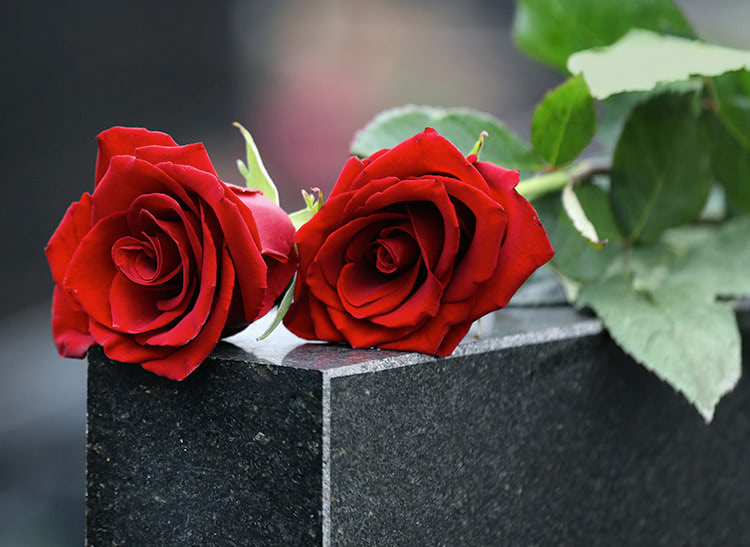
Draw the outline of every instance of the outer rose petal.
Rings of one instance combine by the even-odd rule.
[[[76,301],[86,313],[100,323],[111,326],[112,319],[109,301],[110,289],[113,279],[118,271],[111,258],[111,250],[114,243],[120,237],[128,234],[126,216],[123,212],[122,214],[113,215],[96,224],[82,240],[78,248],[72,258],[65,277],[63,287]]]
[[[215,176],[218,176],[203,144],[201,143],[193,143],[193,144],[181,146],[163,146],[151,145],[138,147],[135,151],[135,157],[150,162],[148,163],[157,164],[163,162],[172,162],[176,164],[187,165],[209,173]]]
[[[506,233],[497,262],[498,266],[493,276],[479,288],[476,300],[470,315],[474,317],[480,317],[499,308],[505,307],[512,296],[529,276],[539,267],[551,259],[554,252],[544,229],[534,209],[528,201],[515,191],[514,187],[518,179],[517,175],[509,178],[508,171],[488,162],[478,162],[477,167],[490,184],[494,195],[498,202],[502,203],[507,217]]]
[[[56,286],[53,294],[52,313],[52,334],[59,354],[63,357],[82,358],[86,355],[87,351],[95,342],[89,331],[89,322],[88,317],[70,298],[60,286]]]
[[[52,236],[45,249],[45,253],[51,269],[53,280],[58,286],[62,287],[66,271],[71,259],[82,239],[87,233],[91,227],[92,205],[91,195],[84,193],[79,202],[75,202],[70,205],[57,229]]]
[[[195,212],[195,204],[182,185],[167,175],[164,171],[149,163],[131,156],[115,156],[110,162],[110,167],[100,181],[92,196],[92,224],[114,213],[126,213],[134,201],[141,196],[147,194],[164,194],[175,199]]]
[[[149,145],[172,146],[177,146],[176,142],[167,134],[160,132],[155,132],[140,128],[130,128],[117,126],[104,131],[97,136],[99,149],[96,166],[95,185],[101,180],[108,168],[110,160],[113,156],[124,155],[134,156],[136,148]]]
[[[287,261],[293,253],[292,251],[294,240],[295,229],[289,217],[283,210],[268,199],[260,191],[247,189],[232,185],[226,185],[250,210],[258,228],[261,246],[261,253],[266,256],[272,256],[283,262]]]
[[[353,182],[352,189],[358,189],[369,180],[387,177],[410,178],[431,174],[443,174],[455,177],[465,183],[483,191],[488,192],[488,185],[475,168],[454,145],[439,135],[433,128],[427,128],[424,132],[416,135],[398,145],[386,153],[379,156],[365,167],[360,177]]]

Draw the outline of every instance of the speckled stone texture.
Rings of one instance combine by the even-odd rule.
[[[342,347],[305,343],[284,332],[259,345],[252,330],[219,346],[210,361],[181,384],[162,380],[133,366],[111,363],[97,350],[89,356],[88,545],[131,544],[232,545],[750,545],[750,386],[748,369],[738,387],[720,405],[710,426],[673,390],[621,353],[594,319],[559,308],[506,310],[486,321],[483,340],[466,339],[450,359],[436,359],[409,353],[351,350]],[[750,312],[739,312],[744,338],[744,363],[750,363]]]
[[[87,472],[87,545],[301,545],[321,543],[320,493],[321,489],[321,373],[247,362],[208,362],[181,383],[161,379],[135,366],[110,362],[97,347],[89,356]]]

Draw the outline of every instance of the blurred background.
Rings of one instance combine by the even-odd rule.
[[[472,107],[493,113],[526,139],[534,104],[563,77],[524,57],[513,45],[511,30],[514,7],[513,0],[419,1],[398,0],[247,1],[96,1],[56,2],[5,2],[0,27],[3,80],[1,90],[3,117],[0,294],[0,545],[74,545],[83,543],[85,459],[85,363],[58,358],[50,335],[48,310],[53,286],[42,250],[70,203],[93,186],[97,133],[113,125],[141,126],[170,133],[181,144],[203,140],[221,177],[228,182],[242,182],[233,162],[244,154],[243,142],[231,123],[240,120],[253,134],[269,171],[280,189],[283,208],[289,211],[303,207],[298,189],[318,186],[327,194],[345,160],[353,133],[382,109],[407,103]],[[750,3],[745,0],[677,0],[702,37],[722,44],[750,49]]]

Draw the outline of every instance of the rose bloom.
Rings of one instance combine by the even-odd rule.
[[[294,228],[285,212],[259,192],[223,183],[218,177],[202,144],[178,146],[169,135],[138,128],[115,127],[99,134],[94,194],[85,193],[69,209],[45,249],[55,285],[52,312],[53,336],[61,356],[82,358],[90,346],[100,343],[106,355],[117,362],[140,363],[147,370],[172,379],[183,380],[207,357],[222,335],[233,333],[268,312],[293,275],[296,264],[293,248]]]
[[[534,208],[514,190],[520,173],[478,160],[475,154],[465,158],[459,150],[431,128],[391,149],[381,150],[367,159],[349,158],[324,206],[295,235],[300,260],[294,303],[283,321],[291,331],[304,338],[348,343],[355,348],[374,347],[415,351],[442,356],[449,355],[467,333],[473,321],[494,310],[503,308],[529,275],[553,256],[553,250]]]

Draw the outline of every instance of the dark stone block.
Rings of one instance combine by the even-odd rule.
[[[253,330],[219,346],[209,362],[181,384],[163,380],[132,366],[110,363],[98,349],[90,355],[87,530],[88,544],[417,545],[581,544],[750,545],[750,530],[744,523],[750,508],[750,383],[746,376],[719,407],[709,427],[680,395],[621,353],[594,319],[561,308],[508,309],[485,321],[485,338],[465,341],[450,358],[440,359],[414,354],[304,343],[285,332],[255,344]],[[750,312],[739,313],[745,342],[750,334]],[[743,362],[750,362],[746,342]]]

